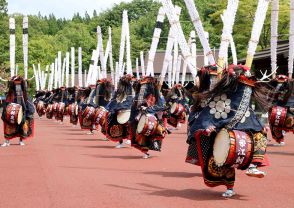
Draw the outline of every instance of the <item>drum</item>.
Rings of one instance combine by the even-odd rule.
[[[23,110],[21,105],[14,103],[10,103],[6,108],[6,121],[11,124],[20,124],[22,122],[23,116]]]
[[[46,109],[46,116],[48,119],[52,119],[53,115],[53,104],[48,104],[47,108]]]
[[[107,118],[107,114],[108,112],[104,107],[101,107],[97,108],[95,112],[94,121],[96,125],[102,125],[100,126],[104,125]]]
[[[273,106],[269,119],[270,125],[278,128],[281,129],[288,131],[288,130],[293,131],[294,123],[294,118],[292,113],[288,112],[287,108],[279,106],[275,106],[274,108]]]
[[[156,131],[158,124],[157,118],[154,115],[150,114],[144,114],[140,117],[137,128],[137,133],[140,134],[147,136],[149,136],[153,134]]]
[[[54,112],[52,113],[57,113],[58,111],[58,107],[59,103],[54,103],[52,107],[53,107],[52,111]]]
[[[93,107],[87,106],[85,110],[84,110],[82,115],[83,119],[87,120],[88,121],[93,121],[95,114],[95,108]]]
[[[120,124],[124,124],[128,122],[130,118],[131,114],[131,110],[120,110],[117,114],[117,122]]]
[[[172,112],[170,113],[178,116],[181,115],[185,112],[185,108],[182,104],[178,103],[174,103],[171,108],[170,112]]]
[[[61,102],[59,103],[58,103],[57,107],[57,111],[59,115],[63,115],[65,111],[65,103]]]
[[[286,119],[287,113],[287,108],[282,107],[278,106],[274,106],[276,107],[273,107],[271,112],[269,120],[271,125],[278,127],[283,127]]]
[[[254,147],[253,141],[251,137],[247,133],[240,131],[235,130],[231,131],[224,129],[222,129],[217,135],[214,142],[213,150],[213,154],[216,165],[220,167],[225,165],[239,169],[246,169],[250,164],[252,160]]]
[[[39,115],[44,115],[46,111],[44,102],[43,101],[39,101],[37,104],[36,110]]]
[[[73,103],[74,104],[70,104],[68,107],[68,115],[71,116],[77,116],[78,114],[79,109],[78,105]]]

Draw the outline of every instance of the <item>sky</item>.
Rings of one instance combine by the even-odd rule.
[[[132,0],[8,0],[8,10],[9,14],[16,13],[29,14],[33,14],[37,15],[40,10],[42,15],[48,15],[52,13],[57,17],[63,18],[64,17],[68,19],[72,17],[74,13],[78,12],[83,16],[87,10],[91,17],[95,9],[98,13],[106,9],[111,8],[115,4],[122,2],[129,2]]]

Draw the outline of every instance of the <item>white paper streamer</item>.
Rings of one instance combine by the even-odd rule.
[[[222,14],[221,17],[223,21],[223,27],[220,46],[219,52],[218,65],[220,67],[219,72],[221,72],[227,62],[228,54],[228,50],[230,43],[230,39],[232,35],[233,30],[233,26],[235,22],[235,19],[239,3],[239,0],[228,0],[227,9],[223,12],[223,16]]]
[[[289,78],[291,79],[293,75],[293,71],[294,53],[294,0],[290,0],[290,22],[289,39],[289,55],[288,68]]]
[[[168,63],[168,80],[169,88],[172,88],[172,69],[173,67],[172,56],[170,55]]]
[[[181,66],[182,62],[181,64],[182,58],[181,54],[180,56],[179,54],[177,61],[176,77],[176,84],[179,84],[180,80],[180,76]]]
[[[174,40],[174,44],[173,59],[173,70],[172,83],[172,87],[175,83],[176,74],[177,68],[177,63],[179,54],[178,51],[178,43],[176,39]]]
[[[128,17],[127,11],[125,12],[124,13],[125,22],[126,38],[126,64],[127,74],[131,75],[133,74],[132,71],[131,54],[131,48],[130,37],[130,33]]]
[[[172,28],[170,28],[168,36],[167,45],[166,47],[164,60],[162,69],[160,77],[160,85],[161,87],[165,79],[166,73],[168,69],[170,60],[172,60],[172,55],[171,55],[174,44],[175,39]],[[179,17],[181,12],[181,8],[177,6],[175,6],[176,18],[177,22],[179,19]],[[172,75],[170,74],[171,75],[171,79],[169,80],[168,81],[171,86],[172,79]]]
[[[57,89],[58,87],[58,79],[59,75],[58,68],[58,58],[55,59],[54,67],[55,69],[54,68],[55,71],[54,76],[55,74],[54,85],[54,89]]]
[[[147,76],[152,75],[150,76],[154,76],[154,61],[158,45],[160,36],[162,31],[162,28],[161,28],[164,21],[165,15],[163,7],[160,7],[157,18],[156,28],[155,28],[152,40],[151,47],[148,54],[147,73],[146,71]]]
[[[271,65],[272,71],[276,70],[277,68],[277,50],[278,32],[278,27],[279,9],[279,0],[273,0],[272,3],[271,20]],[[273,79],[275,76],[275,74],[273,74]]]
[[[106,66],[106,62],[104,57],[103,40],[102,34],[100,26],[97,27],[98,41],[98,47],[100,58],[101,65],[102,69],[101,77],[104,78],[108,77],[107,76]],[[99,77],[100,79],[100,76]]]
[[[196,8],[195,4],[193,0],[184,0],[189,13],[192,20],[194,26],[197,32],[199,38],[204,50],[205,55],[208,57],[208,60],[211,65],[215,64],[215,59],[214,59],[212,51],[209,45],[209,42],[205,36],[205,32],[203,26],[198,12]]]
[[[137,79],[140,79],[139,68],[139,61],[137,57],[136,60],[136,75]]]
[[[71,47],[71,87],[74,87],[75,85],[75,48],[73,47]],[[68,62],[67,64],[69,68],[69,56],[68,58]],[[68,81],[68,87],[69,85],[69,79]]]
[[[145,71],[145,67],[144,54],[142,50],[140,53],[140,59],[141,67],[142,77],[145,77],[146,75]]]
[[[28,76],[28,17],[26,16],[24,16],[23,21],[23,50],[24,66],[24,79],[27,80]]]
[[[230,38],[230,43],[231,49],[233,60],[233,64],[236,65],[238,64],[237,53],[235,45],[232,34]]]
[[[40,90],[39,79],[38,73],[34,64],[33,65],[33,69],[35,78],[36,90],[37,91],[39,91]]]
[[[176,37],[180,47],[182,55],[183,55],[184,59],[186,59],[188,66],[189,69],[194,79],[196,76],[196,66],[193,65],[192,55],[189,47],[186,40],[181,26],[179,21],[177,19],[176,11],[171,1],[172,0],[161,0],[162,3],[170,23],[174,34]]]
[[[82,49],[80,46],[78,49],[78,73],[79,87],[82,87],[83,85],[82,69]]]
[[[119,69],[119,64],[120,63],[116,62],[115,69],[115,83],[114,81],[115,90],[117,90],[117,86],[119,78],[120,68]]]
[[[12,78],[15,74],[15,46],[16,48],[15,43],[15,20],[14,18],[10,18],[9,21],[10,37],[10,68],[11,76]]]
[[[57,56],[58,62],[57,61],[58,76],[58,87],[59,89],[62,85],[62,62],[61,51],[58,52],[58,58]]]
[[[265,20],[268,7],[269,3],[269,0],[259,0],[255,16],[253,27],[251,35],[251,39],[250,39],[248,48],[247,53],[246,66],[251,67],[253,60],[253,58],[255,54],[260,37],[263,26]]]
[[[61,74],[61,86],[60,87],[66,86],[64,85],[65,83],[65,76],[66,62],[66,58],[64,58],[63,61],[62,69]]]
[[[69,76],[70,61],[70,55],[68,51],[66,54],[66,67],[65,74],[66,74],[65,81],[65,85],[67,89],[69,86],[69,78],[70,74]]]

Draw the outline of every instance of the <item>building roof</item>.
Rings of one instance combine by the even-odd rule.
[[[281,40],[283,41],[278,41],[277,50],[277,55],[285,55],[283,56],[287,57],[289,53],[289,40]],[[259,60],[268,59],[266,58],[271,58],[271,47],[269,47],[265,49],[256,53],[255,53],[254,57],[254,61]],[[241,62],[245,62],[246,61],[246,57],[239,61]]]

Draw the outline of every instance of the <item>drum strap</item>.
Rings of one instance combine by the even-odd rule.
[[[16,100],[17,98],[16,102],[21,105],[23,106],[24,110],[26,110],[26,106],[23,95],[23,90],[22,92],[21,85],[19,84],[14,85],[16,86]]]
[[[100,92],[99,94],[100,89],[100,85],[99,84],[96,88],[96,92],[95,103],[96,104],[99,106],[99,100]]]
[[[92,100],[93,95],[95,91],[95,89],[92,89],[88,98],[87,103],[88,104],[90,104]]]
[[[242,119],[245,115],[245,114],[249,108],[249,106],[251,98],[252,92],[252,88],[248,86],[244,90],[244,92],[242,96],[242,99],[239,105],[238,109],[236,113],[232,119],[226,127],[227,129],[231,129],[235,127]]]

